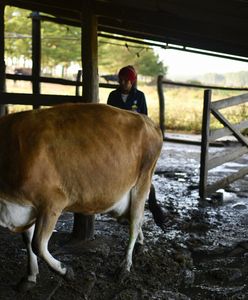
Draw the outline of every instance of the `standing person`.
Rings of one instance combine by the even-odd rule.
[[[115,90],[110,93],[107,102],[107,104],[120,108],[133,111],[147,115],[147,108],[146,101],[144,93],[140,91],[136,88],[137,74],[133,66],[128,66],[124,67],[119,71],[118,76],[120,86]]]

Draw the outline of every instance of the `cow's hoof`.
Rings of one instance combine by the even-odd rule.
[[[130,270],[128,270],[125,263],[123,263],[116,269],[115,274],[117,279],[120,284],[123,284],[127,282],[130,274]]]
[[[26,292],[30,290],[35,287],[36,283],[37,282],[32,281],[28,281],[25,277],[20,280],[20,281],[16,286],[16,290],[19,292]]]
[[[130,276],[130,271],[127,270],[122,268],[119,273],[118,276],[118,280],[119,284],[127,284],[129,280]]]
[[[69,281],[73,281],[75,277],[73,269],[71,267],[67,267],[67,270],[65,275],[65,279]]]

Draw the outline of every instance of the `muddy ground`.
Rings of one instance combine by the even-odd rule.
[[[167,223],[165,231],[156,226],[149,211],[146,206],[143,229],[145,240],[144,248],[137,248],[134,255],[132,272],[126,279],[121,282],[118,276],[118,268],[123,258],[128,236],[128,227],[117,223],[110,216],[97,216],[95,226],[95,239],[75,248],[66,248],[60,247],[69,239],[74,215],[67,213],[61,216],[50,243],[50,248],[56,257],[74,268],[76,276],[74,281],[68,282],[52,272],[44,262],[40,261],[40,273],[38,282],[35,288],[28,292],[20,292],[16,291],[16,285],[26,271],[26,251],[20,235],[11,233],[4,229],[0,229],[0,299],[8,300],[19,299],[87,299],[97,300],[176,299],[248,299],[248,190],[247,177],[232,184],[223,191],[223,199],[209,199],[202,204],[198,199],[199,163],[200,147],[196,146],[166,142],[153,179],[157,194],[157,197],[167,216]],[[233,172],[236,168],[247,164],[248,160],[247,156],[235,163],[230,163],[213,171],[210,179],[219,177],[228,172]],[[224,148],[211,148],[211,151],[223,151]]]

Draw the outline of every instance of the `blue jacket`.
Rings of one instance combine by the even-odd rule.
[[[144,93],[138,90],[134,87],[133,86],[127,98],[126,102],[123,101],[121,96],[121,92],[120,88],[118,88],[110,93],[107,102],[107,104],[123,109],[135,111],[139,113],[146,114],[147,116],[147,108],[146,101]]]

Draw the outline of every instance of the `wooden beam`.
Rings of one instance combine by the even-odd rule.
[[[165,31],[170,30],[175,32],[180,32],[183,34],[192,34],[196,37],[201,37],[210,38],[216,40],[222,40],[235,41],[239,39],[245,42],[245,37],[247,34],[247,22],[244,22],[244,25],[236,28],[229,22],[220,22],[218,18],[209,23],[209,19],[205,20],[199,17],[196,21],[193,17],[186,19],[185,16],[181,16],[175,13],[168,12],[168,10],[164,10],[158,9],[153,11],[151,10],[146,10],[142,7],[139,9],[130,9],[130,6],[103,2],[97,2],[96,9],[96,14],[113,19],[117,19],[122,28],[126,28],[127,24],[131,24],[131,27],[136,24],[141,27],[146,24],[163,28]],[[199,7],[197,12],[200,16],[205,14]],[[228,29],[228,35],[226,32]]]
[[[227,162],[232,161],[247,153],[248,153],[248,148],[245,146],[241,147],[235,147],[233,150],[224,152],[219,152],[215,155],[210,158],[208,162],[208,170],[212,169],[223,164]]]
[[[212,35],[208,36],[198,33],[194,31],[183,31],[179,29],[175,31],[175,28],[169,28],[165,25],[157,26],[153,23],[138,24],[136,23],[128,22],[120,23],[118,20],[106,19],[102,17],[99,20],[99,30],[115,34],[121,34],[121,35],[144,39],[150,39],[154,41],[162,42],[171,44],[180,45],[187,47],[195,48],[238,56],[247,57],[248,50],[248,46],[243,42],[239,42],[236,40],[232,40],[226,39],[224,34],[222,37],[216,38]]]
[[[78,70],[76,80],[76,82],[75,95],[78,96],[80,95],[80,90],[82,90],[78,88],[81,86],[82,86],[81,78],[82,76],[82,70]]]
[[[4,13],[5,7],[3,3],[1,1],[0,6],[0,92],[4,92],[5,90],[5,57],[4,53],[5,49],[4,36]],[[2,104],[0,106],[0,116],[2,116],[6,114],[6,106]]]
[[[220,138],[230,135],[233,135],[233,133],[229,128],[225,127],[223,128],[214,130],[210,130],[210,133],[209,138],[210,142],[213,142]],[[235,129],[240,131],[240,130],[248,128],[248,119],[237,124],[232,125]]]
[[[41,28],[39,16],[39,12],[32,12],[31,16],[32,18],[32,84],[33,94],[35,95],[39,95],[40,93],[40,82],[41,62]],[[34,110],[35,109],[40,107],[38,105],[34,103],[33,106]]]
[[[42,94],[38,95],[29,94],[9,93],[0,92],[0,105],[3,104],[11,104],[30,105],[34,105],[34,102],[36,105],[43,106],[50,106],[58,104],[67,103],[72,103],[81,102],[82,98],[82,97],[73,96],[51,95]]]
[[[92,103],[93,102],[99,102],[98,91],[98,71],[97,34],[97,19],[93,12],[92,2],[90,0],[86,0],[83,3],[82,11],[83,9],[82,38],[82,54],[83,94],[83,101]],[[92,239],[94,235],[94,220],[95,216],[88,216],[76,213],[74,215],[74,222],[72,235],[72,239],[75,239],[80,242],[81,241]]]
[[[72,240],[81,241],[92,239],[94,235],[94,229],[95,217],[94,215],[90,216],[83,215],[79,213],[75,213],[74,215],[74,219],[72,235]]]
[[[91,6],[91,1],[87,0],[83,7],[83,13],[82,34],[82,59],[83,81],[83,102],[99,102],[98,81],[98,51],[97,46],[98,42],[97,41],[97,17],[93,14],[93,10]]]
[[[162,134],[164,140],[165,137],[165,103],[163,87],[163,76],[161,75],[159,75],[157,79],[157,88],[159,99],[159,117],[160,127]]]
[[[72,86],[82,86],[82,81],[64,79],[62,78],[56,78],[40,76],[40,82],[43,83],[49,83],[65,85]],[[9,79],[15,80],[32,81],[32,76],[28,75],[7,74],[6,74],[6,78]],[[104,88],[108,88],[115,89],[120,85],[116,84],[104,83],[99,83],[99,87]]]
[[[137,37],[142,34],[145,39],[159,40],[174,44],[203,49],[247,57],[248,49],[246,38],[248,33],[247,18],[243,17],[247,11],[247,6],[235,13],[235,0],[231,5],[215,4],[212,9],[210,4],[204,4],[206,11],[194,1],[187,2],[187,5],[181,0],[174,4],[173,1],[165,1],[165,4],[161,1],[143,5],[138,7],[134,2],[121,4],[119,1],[92,1],[94,13],[99,15],[99,25],[106,31],[111,32],[111,26],[115,34],[119,30],[125,35],[134,35]],[[80,16],[83,10],[80,6],[80,0],[69,4],[65,1],[31,1],[5,0],[5,3],[28,9],[37,9],[75,22],[80,21]],[[232,7],[234,8],[231,14]]]
[[[230,14],[225,12],[226,6],[219,5],[218,8],[222,10],[218,18],[212,18],[211,24],[205,20],[206,14],[201,18],[204,12],[202,8],[198,8],[197,4],[190,4],[195,8],[198,13],[197,17],[183,15],[178,14],[167,9],[161,9],[160,6],[163,7],[163,3],[152,4],[142,6],[138,9],[131,9],[132,3],[121,5],[117,3],[109,3],[102,1],[93,1],[92,5],[95,12],[100,15],[99,22],[99,28],[104,31],[116,33],[148,39],[195,48],[247,57],[248,49],[246,37],[248,33],[246,24],[248,23],[245,18],[241,19],[237,13],[237,20],[241,22],[235,22],[235,25],[231,25],[233,22],[218,21],[221,17],[230,18]],[[80,21],[80,17],[82,10],[79,1],[72,3],[63,2],[63,6],[61,8],[61,2],[47,1],[45,2],[5,0],[5,3],[28,9],[40,9],[40,11],[46,12],[58,17],[66,18],[74,22]],[[180,2],[179,8],[186,4]],[[189,14],[190,9],[186,8]],[[154,10],[153,6],[158,7]]]
[[[243,177],[247,174],[248,174],[248,167],[244,167],[239,170],[239,171],[228,176],[224,178],[219,180],[212,184],[207,186],[206,189],[206,196],[209,196],[217,190],[221,188],[225,187],[229,184]]]
[[[17,0],[2,0],[0,1],[4,1],[5,5],[15,6],[20,8],[29,10],[34,11],[38,11],[46,13],[48,13],[55,16],[67,18],[69,20],[75,20],[80,22],[80,16],[81,14],[80,7],[73,7],[71,2],[65,1],[63,1],[63,5],[62,6],[61,1],[56,2],[54,1],[42,1],[29,1],[21,0],[23,1]]]
[[[166,11],[178,16],[189,19],[200,20],[209,23],[210,18],[212,24],[223,24],[230,25],[236,27],[242,26],[246,26],[248,10],[248,7],[246,3],[242,3],[242,1],[236,1],[231,4],[233,5],[226,5],[220,1],[216,2],[215,0],[211,1],[203,2],[199,5],[199,1],[190,1],[175,0],[171,1],[159,1],[159,9],[162,11]]]
[[[167,80],[163,80],[163,84],[179,86],[190,87],[200,88],[204,89],[208,89],[215,90],[213,89],[222,90],[239,91],[247,91],[248,89],[248,88],[238,87],[228,87],[212,85],[194,84],[180,82],[176,82]],[[213,105],[217,102],[220,102],[218,101],[214,102],[213,103],[212,101]],[[205,54],[207,54],[206,52]],[[222,101],[221,99],[220,101]]]
[[[40,76],[40,82],[47,83],[59,84],[63,85],[76,86],[82,86],[82,81],[79,82],[75,80],[70,80],[61,78],[57,78]],[[6,78],[8,79],[15,80],[32,81],[32,76],[30,75],[26,75],[10,74],[6,74]]]
[[[202,127],[202,134],[201,147],[200,168],[200,174],[199,191],[199,195],[201,199],[205,199],[206,197],[206,190],[208,174],[208,170],[207,166],[208,162],[208,158],[209,138],[210,116],[211,97],[212,93],[211,90],[205,90],[204,93],[204,104],[203,108]]]
[[[228,107],[237,105],[242,104],[248,102],[248,93],[246,93],[239,96],[235,96],[223,99],[213,102],[212,103],[212,107],[218,110],[221,109]]]
[[[248,146],[248,140],[232,125],[219,111],[212,106],[211,107],[211,112],[215,117],[218,120],[231,131],[232,131],[233,135],[243,144],[247,146]]]
[[[52,22],[53,23],[65,25],[76,27],[80,27],[81,25],[81,24],[80,20],[74,21],[69,20],[65,18],[62,18],[52,17],[44,15],[40,15],[38,18],[42,21]]]
[[[125,27],[126,23],[131,23],[139,25],[148,23],[158,27],[186,33],[191,33],[208,37],[210,32],[215,35],[215,39],[223,38],[223,30],[229,30],[228,35],[229,39],[235,39],[242,34],[248,33],[245,24],[247,24],[246,19],[238,29],[229,22],[220,22],[219,18],[214,19],[210,23],[204,11],[198,7],[198,18],[192,17],[186,18],[183,14],[181,15],[175,12],[171,12],[165,9],[147,10],[142,6],[135,9],[130,9],[130,7],[123,2],[121,5],[112,2],[107,3],[98,1],[96,7],[96,14],[112,19],[117,19]]]

